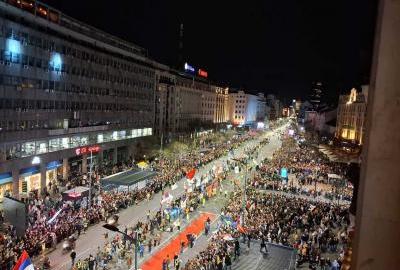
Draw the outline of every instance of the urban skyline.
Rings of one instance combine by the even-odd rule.
[[[276,2],[257,2],[252,5],[225,4],[203,1],[194,8],[188,3],[178,1],[168,2],[163,1],[123,2],[111,7],[110,1],[96,1],[95,6],[92,2],[71,1],[65,2],[46,0],[45,2],[67,14],[115,35],[148,49],[149,56],[165,64],[175,67],[178,58],[179,24],[184,23],[184,57],[186,62],[209,71],[210,78],[223,85],[247,89],[255,93],[259,92],[272,93],[289,102],[293,98],[308,99],[313,81],[322,81],[326,87],[325,100],[330,103],[338,103],[337,93],[345,93],[368,82],[369,77],[376,8],[376,0],[323,3],[319,1],[309,1],[301,4],[294,1],[285,4]],[[119,14],[112,20],[103,20],[114,14]]]

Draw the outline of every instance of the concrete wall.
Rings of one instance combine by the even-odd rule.
[[[388,0],[381,0],[379,7],[378,18],[369,96],[366,128],[367,134],[364,143],[362,162],[361,177],[357,206],[356,225],[352,263],[352,269],[390,270],[399,269],[400,265],[399,245],[400,241],[400,179],[399,175],[400,155],[400,75],[400,1]]]

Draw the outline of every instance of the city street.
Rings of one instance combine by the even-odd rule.
[[[102,226],[102,222],[89,228],[86,234],[82,234],[76,243],[76,247],[77,259],[86,257],[90,254],[95,255],[98,247],[104,245],[105,241],[104,234],[106,231]],[[144,201],[135,206],[129,208],[120,212],[119,219],[120,229],[128,225],[132,225],[136,223],[140,220],[145,220],[147,211],[157,211],[160,207],[161,193],[157,193],[150,201]],[[61,242],[54,251],[47,255],[50,259],[53,269],[60,270],[65,269],[69,269],[71,264],[69,254],[63,254],[61,245],[63,244]],[[280,142],[276,137],[272,136],[270,144],[266,145],[263,150],[263,154],[259,156],[260,161],[265,156],[272,155],[272,152],[280,146]],[[197,173],[202,174],[206,172],[212,168],[212,166],[228,159],[228,156],[224,156],[208,164],[200,169]],[[174,190],[166,190],[175,197],[184,193],[184,178],[178,182],[178,188]],[[258,143],[259,142],[250,141],[243,144],[240,148],[235,151],[235,156],[240,156],[245,148]],[[205,207],[204,211],[211,211],[217,214],[219,209],[212,208],[214,203],[218,206],[222,205],[221,203],[215,202]],[[191,256],[189,252],[187,257]]]

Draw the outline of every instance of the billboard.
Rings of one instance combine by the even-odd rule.
[[[184,66],[184,70],[187,72],[191,73],[195,73],[195,71],[194,67],[193,67],[187,63],[185,63]]]

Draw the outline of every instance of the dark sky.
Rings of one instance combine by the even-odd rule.
[[[262,91],[268,93],[274,93],[284,99],[303,98],[308,96],[312,80],[320,80],[326,85],[326,100],[335,100],[339,92],[347,92],[352,87],[368,81],[376,14],[376,0],[337,0],[227,1],[218,0],[208,1],[128,0],[124,1],[46,0],[44,2],[59,9],[66,14],[148,49],[150,56],[163,63],[173,65],[177,63],[179,23],[184,22],[184,55],[188,62],[195,66],[208,70],[211,80],[234,87],[242,87],[253,92]]]

